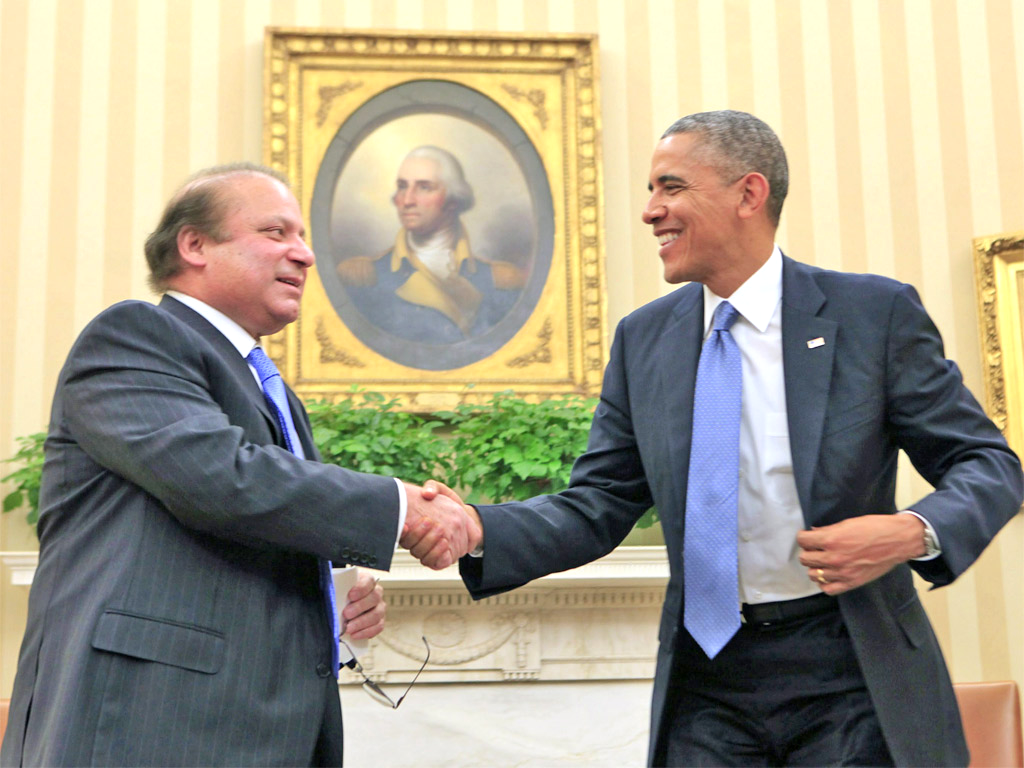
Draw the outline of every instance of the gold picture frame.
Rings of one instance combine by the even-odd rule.
[[[597,41],[594,35],[423,34],[388,31],[350,32],[268,27],[265,38],[264,162],[288,176],[305,215],[317,263],[310,273],[299,319],[269,341],[271,354],[301,397],[344,398],[356,387],[396,397],[413,410],[440,410],[509,390],[530,398],[598,393],[607,355]],[[451,216],[448,258],[443,281],[410,255],[430,252],[413,249],[417,213],[397,212],[396,178],[409,150],[422,145],[439,146],[464,176],[474,208]],[[444,184],[446,206],[454,199],[453,182]]]
[[[977,238],[973,240],[975,274],[979,313],[987,412],[1006,437],[1011,447],[1020,455],[1024,455],[1024,231]]]

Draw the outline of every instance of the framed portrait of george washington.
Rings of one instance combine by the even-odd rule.
[[[1024,231],[974,238],[973,243],[976,288],[978,301],[987,412],[1006,437],[1011,447],[1020,455],[1024,455]]]
[[[270,341],[271,352],[295,390],[305,397],[344,397],[357,387],[396,396],[410,409],[434,411],[510,389],[528,397],[598,393],[607,353],[596,37],[587,35],[434,34],[268,28],[265,41],[265,162],[289,177],[306,219],[310,242],[317,257],[298,320]]]

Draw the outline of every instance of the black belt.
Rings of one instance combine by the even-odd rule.
[[[757,626],[765,626],[792,621],[826,613],[837,609],[838,605],[834,598],[825,594],[820,594],[807,597],[782,601],[753,604],[742,603],[741,610],[744,623]]]

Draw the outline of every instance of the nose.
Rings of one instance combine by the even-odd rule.
[[[304,268],[310,268],[315,262],[315,254],[304,240],[299,237],[297,242],[290,252],[290,258]]]
[[[644,223],[650,225],[656,223],[664,218],[666,210],[663,204],[656,202],[655,197],[652,195],[642,213],[642,219]]]
[[[395,203],[397,207],[402,208],[411,206],[414,202],[414,196],[411,189],[404,189],[396,192],[395,195]]]

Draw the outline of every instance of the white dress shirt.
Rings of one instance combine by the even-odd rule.
[[[742,358],[742,409],[740,431],[740,478],[738,500],[738,559],[740,600],[746,604],[794,599],[819,593],[819,587],[808,579],[806,568],[800,564],[796,535],[805,525],[794,479],[788,425],[782,352],[782,253],[776,244],[769,259],[727,299],[740,314],[731,329]],[[724,300],[704,286],[704,338],[709,334],[715,309]],[[910,509],[904,511],[917,517],[931,530],[929,522]],[[924,561],[938,555],[917,558]]]
[[[796,536],[805,526],[793,475],[786,407],[781,334],[782,258],[780,249],[776,245],[766,263],[727,299],[740,314],[731,329],[742,358],[742,410],[740,430],[740,476],[738,506],[738,550],[740,599],[747,604],[793,599],[816,594],[821,590],[807,578],[806,568],[800,564]],[[704,336],[708,334],[715,310],[722,299],[704,286]]]
[[[178,291],[168,290],[165,294],[179,301],[195,311],[214,326],[236,348],[243,359],[247,358],[252,349],[258,345],[258,340],[253,337],[235,321],[223,313],[200,300]],[[407,511],[407,501],[404,486],[398,478],[394,478],[398,488],[399,496],[399,514],[398,531],[396,535],[396,543],[400,537]],[[255,380],[262,391],[262,384],[254,367],[250,363],[249,368]]]

